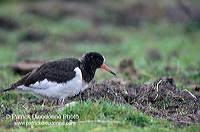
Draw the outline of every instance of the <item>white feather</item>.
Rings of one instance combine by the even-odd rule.
[[[80,69],[77,66],[74,70],[76,73],[74,78],[73,79],[66,82],[62,83],[53,82],[49,81],[46,79],[40,82],[36,82],[35,84],[32,84],[28,87],[27,87],[23,85],[17,87],[17,89],[24,91],[27,91],[32,93],[36,96],[42,98],[50,98],[65,99],[65,98],[73,96],[77,94],[81,91],[85,90],[88,86],[88,84],[83,82],[82,78],[82,74]]]

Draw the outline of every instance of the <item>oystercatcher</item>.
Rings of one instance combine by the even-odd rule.
[[[88,52],[90,53],[85,53],[79,60],[74,58],[67,58],[55,60],[53,61],[49,61],[45,63],[38,68],[29,73],[24,76],[18,81],[16,83],[12,84],[10,88],[3,90],[4,91],[15,90],[20,90],[30,92],[34,95],[39,98],[46,99],[59,99],[59,104],[63,105],[64,100],[68,97],[69,97],[73,96],[77,94],[81,91],[85,90],[88,86],[90,82],[94,77],[96,70],[96,69],[101,68],[111,73],[116,76],[116,75],[109,67],[104,64],[105,59],[104,58],[100,53],[94,52]]]

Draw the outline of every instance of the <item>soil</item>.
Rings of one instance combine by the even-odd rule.
[[[37,31],[33,30],[29,30],[31,31],[26,31],[28,32],[24,34],[21,39],[23,41],[40,41],[44,40],[47,35],[47,34]]]
[[[160,119],[166,119],[173,122],[179,126],[183,126],[193,124],[200,124],[200,106],[199,108],[200,100],[200,95],[195,95],[187,90],[182,90],[177,88],[174,81],[173,77],[162,77],[155,80],[150,86],[130,82],[126,82],[118,78],[114,78],[110,80],[105,81],[101,83],[92,83],[89,88],[84,91],[78,95],[70,99],[75,100],[80,99],[85,100],[89,99],[93,100],[100,99],[104,99],[114,101],[121,103],[130,105],[134,105],[136,108],[144,113]]]
[[[9,30],[13,30],[19,28],[19,24],[13,19],[9,17],[5,16],[7,17],[1,16],[0,17],[0,29]]]
[[[88,31],[77,33],[73,35],[64,37],[65,41],[68,43],[73,42],[77,42],[92,43],[96,42],[101,43],[110,44],[115,43],[119,43],[122,41],[118,38],[114,37],[110,37],[106,35],[101,34],[99,31],[95,30],[91,30],[89,31]]]
[[[85,3],[80,0],[73,1],[69,0],[63,1],[47,1],[37,2],[32,4],[24,7],[24,13],[25,13],[41,17],[47,19],[55,21],[72,17],[78,17],[83,18],[91,22],[95,28],[96,27],[106,24],[109,24],[119,26],[128,26],[141,27],[145,22],[154,23],[159,23],[165,21],[170,23],[175,22],[184,24],[186,32],[193,31],[191,30],[199,31],[200,27],[200,9],[198,5],[193,2],[188,0],[178,1],[176,3],[168,5],[163,5],[158,2],[154,0],[145,0],[136,2],[136,1],[126,3],[113,2],[115,3],[110,4],[110,2],[97,0],[93,1],[89,0],[85,0]]]
[[[159,51],[155,49],[151,49],[147,51],[147,57],[152,60],[161,60],[162,58],[162,57]]]
[[[162,15],[162,12],[160,8],[157,3],[153,0],[147,0],[143,1],[137,2],[136,3],[134,2],[127,5],[120,5],[121,7],[111,9],[111,13],[114,15],[116,20],[114,20],[115,24],[119,25],[123,25],[127,26],[128,25],[132,25],[136,27],[140,26],[145,22],[152,22],[160,20]]]
[[[121,73],[122,73],[128,77],[130,79],[137,79],[141,77],[141,74],[136,70],[133,59],[129,58],[130,59],[123,59],[120,63],[118,67],[118,71]]]
[[[80,1],[43,1],[38,3],[41,3],[39,4],[34,4],[30,6],[27,8],[25,8],[24,13],[26,13],[30,14],[44,18],[51,20],[56,21],[70,17],[79,17],[84,18],[91,21],[92,22],[96,22],[98,23],[102,20],[96,11],[97,8],[94,7],[90,5],[90,3],[85,4],[87,3]],[[93,3],[92,5],[94,5]]]
[[[45,60],[26,60],[25,62],[21,63],[17,63],[10,66],[9,67],[16,73],[22,75],[24,75],[28,73],[42,65],[42,64],[46,62]]]
[[[200,21],[200,9],[198,5],[194,4],[194,3],[189,1],[183,0],[184,1],[179,1],[173,6],[167,8],[165,13],[165,17],[166,17],[168,21],[174,21],[179,22],[186,23],[192,20]]]
[[[192,84],[187,86],[195,90],[196,91],[200,91],[200,85]]]
[[[50,8],[37,9],[36,7],[32,7],[28,9],[27,9],[26,13],[32,14],[38,16],[52,20],[58,20],[63,18],[70,13],[68,13],[68,12],[61,9],[57,8],[57,11],[51,9],[54,7]]]

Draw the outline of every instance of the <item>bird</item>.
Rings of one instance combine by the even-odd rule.
[[[9,88],[2,91],[4,92],[12,90],[18,90],[32,93],[32,94],[38,98],[45,100],[46,99],[58,99],[60,105],[62,106],[66,98],[74,96],[85,90],[89,85],[89,84],[93,79],[95,75],[96,70],[100,68],[105,70],[116,76],[116,73],[111,70],[105,63],[105,59],[103,55],[97,52],[88,52],[84,54],[83,54],[81,58],[80,59],[72,58],[66,58],[49,61],[43,64],[39,67],[28,73],[16,82],[12,84],[11,84]]]

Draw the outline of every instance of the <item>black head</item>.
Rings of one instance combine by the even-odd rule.
[[[104,62],[104,58],[100,53],[94,52],[88,52],[90,53],[85,53],[81,58],[81,62],[87,65],[88,67],[92,67],[93,70],[93,68],[96,69],[101,67],[101,66]]]
[[[103,55],[99,54],[101,53],[93,52],[88,52],[90,53],[86,53],[81,57],[80,61],[84,64],[85,68],[86,69],[91,71],[94,72],[97,70],[95,69],[101,68],[115,75],[117,75],[112,71],[111,71],[109,67],[107,67],[104,63],[105,59],[104,59]]]

